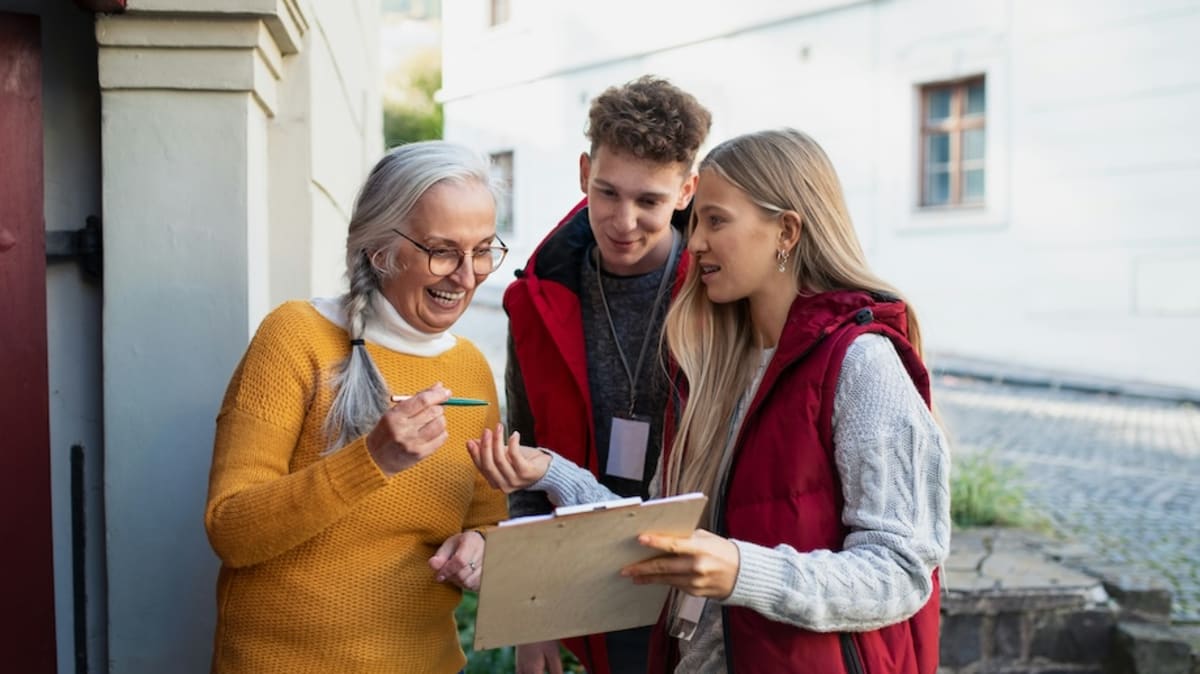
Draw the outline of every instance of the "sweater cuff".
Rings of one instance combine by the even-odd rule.
[[[570,484],[570,472],[567,466],[568,462],[564,461],[556,452],[542,448],[537,448],[550,455],[550,462],[546,473],[537,481],[525,489],[529,491],[540,491],[545,492],[552,505],[562,505],[561,494],[562,490]]]
[[[356,440],[335,453],[324,459],[325,474],[334,490],[344,503],[353,504],[387,484],[388,480],[372,459],[366,446],[365,437]]]
[[[740,540],[732,540],[739,550],[740,559],[738,572],[733,591],[722,603],[729,605],[746,607],[765,615],[775,614],[775,608],[783,598],[783,590],[788,587],[791,571],[784,558],[773,549]]]
[[[565,506],[592,503],[606,499],[591,492],[595,490],[587,487],[600,486],[590,471],[582,468],[552,451],[537,447],[550,455],[550,468],[546,469],[546,475],[542,475],[540,480],[529,486],[529,491],[546,492],[546,496],[554,506]]]

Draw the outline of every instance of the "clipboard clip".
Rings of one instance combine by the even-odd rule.
[[[554,516],[559,517],[592,512],[614,509],[618,508],[641,505],[643,500],[639,497],[635,496],[634,497],[584,504],[569,506],[563,506],[559,507],[554,510]]]

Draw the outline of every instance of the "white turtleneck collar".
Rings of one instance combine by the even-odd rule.
[[[458,339],[450,332],[428,333],[418,330],[405,321],[381,292],[375,292],[371,303],[372,311],[362,337],[367,341],[396,352],[414,356],[431,357],[441,355],[456,345]],[[312,298],[309,303],[325,318],[347,332],[349,324],[343,304],[343,297],[333,298]]]

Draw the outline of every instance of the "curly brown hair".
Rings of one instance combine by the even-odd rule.
[[[589,113],[589,122],[586,135],[591,142],[592,155],[601,146],[658,163],[680,162],[690,167],[711,126],[711,114],[691,95],[663,79],[647,75],[620,86],[610,87],[592,101]]]

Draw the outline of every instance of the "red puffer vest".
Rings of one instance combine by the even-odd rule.
[[[518,278],[505,289],[503,300],[529,405],[535,420],[534,436],[539,444],[553,449],[580,466],[588,467],[594,474],[598,471],[582,321],[579,297],[579,266],[592,239],[585,212],[586,200],[579,203],[538,246],[523,269],[516,272]]]
[[[550,448],[600,477],[595,440],[595,430],[587,371],[587,362],[580,304],[580,272],[584,259],[594,240],[587,217],[586,199],[578,204],[539,245],[517,277],[505,290],[503,304],[507,314],[527,399],[534,421],[534,437],[540,446]],[[591,674],[610,674],[604,636],[600,634],[563,640],[564,645],[575,654]],[[685,251],[676,269],[675,291],[686,276],[688,257]],[[671,225],[685,231],[689,211],[677,211]]]
[[[930,404],[929,374],[908,340],[905,304],[859,292],[838,291],[797,299],[791,307],[775,356],[770,362],[740,431],[720,512],[718,534],[770,547],[785,543],[800,551],[840,550],[849,530],[840,522],[843,503],[832,438],[833,403],[842,361],[849,344],[862,333],[877,333],[890,338],[922,398]],[[727,666],[728,672],[816,672],[822,674],[934,674],[938,661],[939,617],[938,581],[934,571],[934,591],[926,604],[912,618],[878,630],[846,634],[816,633],[771,620],[751,610],[738,607],[722,607]],[[677,651],[674,641],[665,635],[661,619],[651,646],[651,672],[673,672]],[[667,437],[673,437],[674,424],[668,414]],[[669,460],[670,440],[664,440],[664,460]]]

